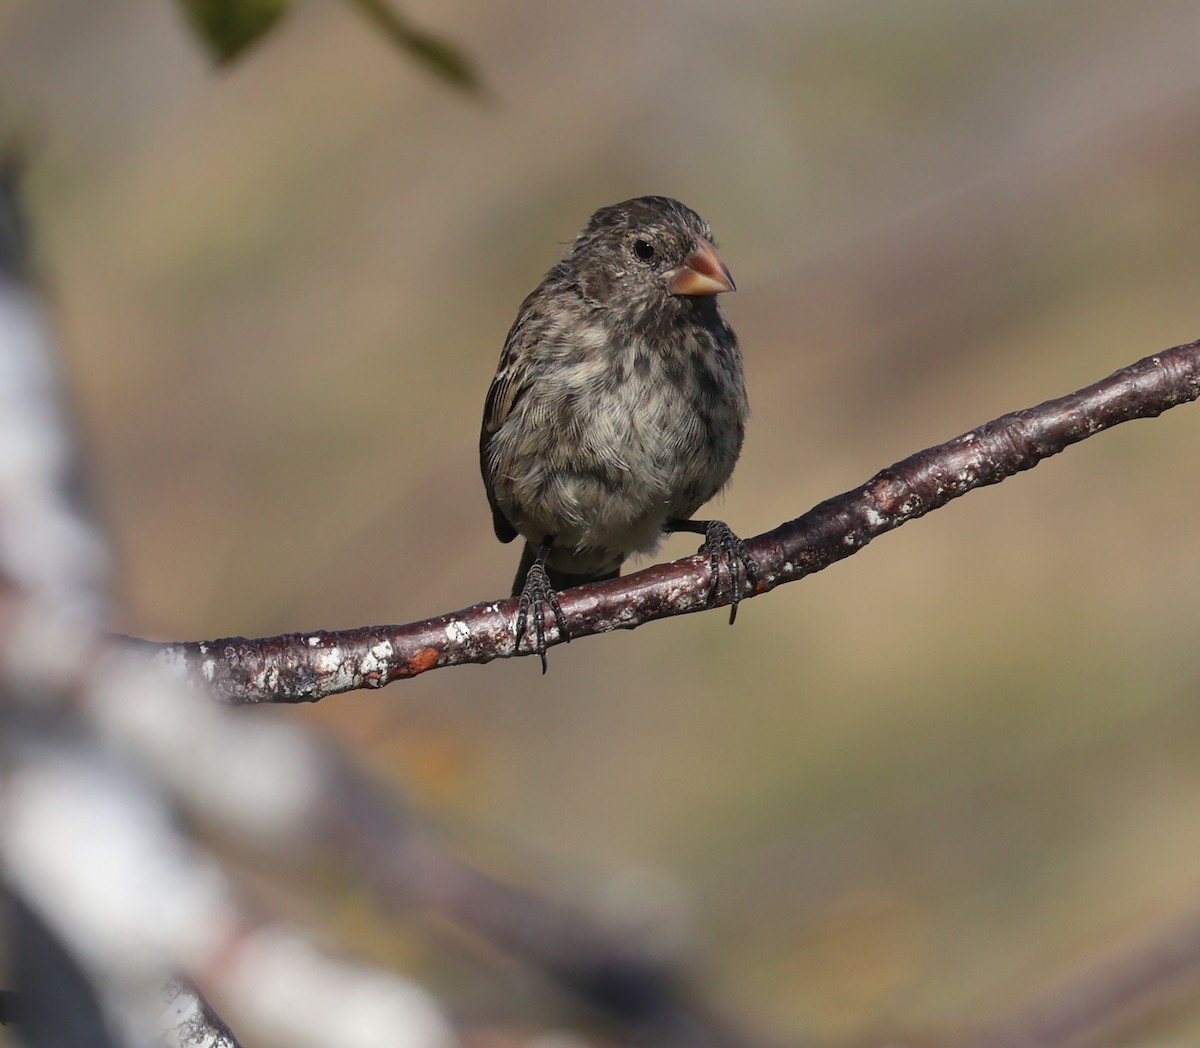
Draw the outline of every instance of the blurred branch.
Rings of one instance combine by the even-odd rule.
[[[51,360],[52,344],[27,273],[16,175],[0,161],[0,757],[2,761],[4,841],[0,866],[6,898],[7,969],[18,982],[18,997],[5,996],[5,1017],[20,1022],[22,1042],[32,1047],[132,1048],[159,1041],[191,1048],[238,1048],[230,1031],[180,976],[218,992],[270,1040],[311,1046],[449,1048],[454,1036],[433,998],[405,979],[338,961],[315,948],[304,935],[260,919],[241,901],[224,866],[198,838],[224,818],[264,843],[310,827],[294,810],[317,805],[307,764],[312,749],[282,726],[237,724],[220,705],[173,683],[112,643],[99,627],[105,611],[107,555],[78,493],[76,460]],[[278,789],[228,789],[250,770],[281,782]]]
[[[1128,1030],[1135,1021],[1169,1006],[1172,1000],[1194,995],[1200,975],[1200,913],[1194,913],[1137,947],[1090,966],[1068,978],[1060,987],[961,1043],[960,1048],[1063,1048],[1105,1042],[1119,1030]]]
[[[4,920],[11,969],[10,976],[20,988],[19,992],[5,994],[11,1005],[6,1020],[19,1025],[22,1042],[32,1047],[66,1045],[81,1048],[118,1048],[118,1042],[111,1036],[99,995],[85,972],[60,939],[34,909],[6,882]]]
[[[683,978],[656,944],[634,929],[615,930],[609,921],[519,885],[501,882],[453,855],[398,807],[398,795],[345,763],[330,765],[319,831],[333,852],[347,856],[381,900],[395,906],[416,906],[440,914],[471,934],[550,979],[641,1042],[660,1048],[744,1048],[760,1044],[691,998]]]
[[[18,205],[18,185],[23,171],[23,158],[12,143],[5,143],[0,149],[0,279],[11,281],[16,285],[26,277],[29,264],[29,249],[25,215]]]
[[[24,214],[16,196],[19,161],[10,155],[0,155],[0,570],[23,591],[40,594],[84,619],[99,616],[106,599],[109,564],[106,550],[86,517],[80,495],[79,468],[67,418],[60,402],[51,337],[29,277],[28,239]]]
[[[756,596],[808,576],[854,554],[876,538],[981,487],[997,483],[1117,424],[1153,416],[1200,397],[1200,340],[1152,355],[1072,394],[999,417],[948,442],[922,451],[884,470],[858,488],[825,501],[802,516],[747,542],[760,572]],[[336,632],[319,631],[258,639],[237,638],[168,644],[133,641],[156,652],[160,662],[182,676],[208,683],[230,703],[305,702],[352,690],[374,688],[439,667],[524,655],[514,644],[515,599],[484,603],[409,625],[368,627]],[[617,579],[567,590],[560,599],[573,638],[637,627],[649,621],[707,610],[709,558],[695,555]],[[548,645],[562,641],[552,617],[546,628]]]
[[[63,830],[73,823],[42,819],[40,786],[65,783],[61,759],[77,746],[78,728],[69,717],[42,709],[41,702],[60,694],[60,673],[72,657],[63,652],[82,644],[75,657],[84,658],[103,639],[89,636],[106,603],[107,555],[83,508],[76,480],[78,469],[53,367],[51,341],[30,282],[26,228],[18,194],[20,160],[9,154],[0,159],[0,611],[0,745],[5,781],[5,844],[3,869],[9,965],[21,993],[4,995],[3,1020],[20,1022],[25,1044],[114,1046],[128,1043],[127,1034],[110,1029],[138,1008],[128,987],[112,975],[120,962],[111,955],[100,960],[101,976],[79,949],[97,940],[80,927],[64,928],[63,919],[88,893],[74,898],[55,875],[65,867],[94,872],[101,851],[110,857],[127,841],[98,839],[100,825],[89,825],[76,841],[77,855],[64,848]],[[205,1005],[189,1017],[188,1030],[218,1034],[219,1021]],[[79,811],[98,798],[78,797],[72,806]],[[206,1042],[237,1048],[232,1036]],[[31,839],[21,840],[22,826],[33,828]],[[145,907],[148,923],[158,920],[151,907]],[[130,877],[130,892],[146,886]]]

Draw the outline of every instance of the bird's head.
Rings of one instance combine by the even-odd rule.
[[[584,298],[596,307],[628,311],[631,323],[646,315],[669,314],[692,308],[722,292],[736,290],[733,278],[714,247],[711,229],[699,215],[675,199],[645,195],[597,210],[576,240],[567,261]]]

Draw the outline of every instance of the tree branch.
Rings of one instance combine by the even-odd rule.
[[[1117,424],[1153,416],[1200,397],[1200,340],[1152,355],[1074,393],[997,418],[950,441],[922,451],[882,471],[861,486],[819,504],[804,515],[747,542],[760,572],[756,596],[821,570],[859,551],[874,539],[977,488],[995,484]],[[313,701],[350,690],[374,688],[439,667],[530,654],[514,648],[515,599],[485,603],[408,625],[288,634],[263,639],[230,638],[212,641],[163,644],[135,641],[153,648],[159,661],[182,676],[207,682],[233,704]],[[705,610],[709,583],[708,557],[695,555],[621,578],[568,590],[560,600],[573,638],[636,627],[652,620]],[[562,641],[555,624],[546,622],[547,644]]]

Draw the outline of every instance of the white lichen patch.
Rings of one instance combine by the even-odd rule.
[[[459,644],[464,643],[470,638],[470,631],[466,624],[462,621],[457,619],[451,619],[447,625],[445,631],[448,640],[453,644]]]
[[[635,607],[631,606],[625,606],[613,617],[612,622],[617,626],[623,623],[637,624],[639,620],[639,613]]]
[[[357,676],[354,682],[355,686],[382,687],[386,679],[395,657],[395,647],[389,640],[381,640],[368,649],[360,661]]]
[[[395,647],[389,640],[381,640],[371,647],[363,661],[363,669],[365,673],[378,672],[388,667],[395,656]]]
[[[323,650],[315,656],[314,667],[317,673],[323,676],[337,673],[343,665],[344,659],[344,651],[340,646],[335,645]]]
[[[865,518],[868,525],[873,528],[883,527],[886,522],[883,515],[873,508],[868,507],[865,511]]]

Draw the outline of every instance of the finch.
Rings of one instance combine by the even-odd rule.
[[[688,531],[706,536],[700,550],[711,558],[710,606],[716,602],[721,564],[728,574],[732,622],[743,593],[742,570],[752,591],[758,576],[747,548],[722,521],[694,521],[690,517],[728,482],[742,447],[748,407],[739,345],[718,304],[718,294],[736,289],[731,274],[715,249],[709,224],[677,199],[647,195],[596,210],[569,250],[522,303],[486,397],[480,440],[480,463],[497,537],[506,543],[521,535],[526,542],[512,592],[520,598],[516,630],[518,646],[532,614],[536,649],[546,672],[544,615],[551,610],[565,639],[570,640],[556,591],[617,576],[630,554],[653,552],[665,532]]]

